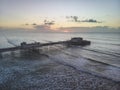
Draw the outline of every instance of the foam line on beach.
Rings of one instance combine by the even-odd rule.
[[[77,70],[81,70],[95,75],[109,79],[113,80],[117,82],[120,82],[120,70],[119,66],[116,66],[116,65],[104,62],[97,61],[92,59],[83,57],[81,56],[77,56],[68,52],[69,51],[59,49],[59,47],[55,47],[55,49],[56,49],[62,52],[63,53],[60,53],[56,55],[53,56],[53,55],[48,54],[48,55],[50,59],[55,61],[59,63],[61,63],[65,65],[70,66],[77,69]],[[102,70],[102,72],[100,71],[98,70]],[[70,58],[71,57],[73,58]]]
[[[70,66],[78,70],[82,70],[82,71],[90,73],[94,75],[95,75],[109,79],[114,80],[112,81],[120,82],[120,69],[118,68],[107,65],[97,62],[91,61],[91,64],[90,61],[84,58],[78,57],[80,58],[71,59],[67,57],[69,56],[62,54],[60,54],[53,57],[52,55],[49,55],[51,60],[53,60],[59,63],[61,63],[65,65]],[[101,72],[98,70],[96,69],[101,69],[104,71]]]
[[[79,58],[79,56],[88,60],[100,63],[114,67],[119,68],[120,68],[120,66],[119,65],[108,62],[102,61],[97,60],[85,57],[81,55],[77,56],[78,55],[74,55],[67,51],[67,50],[60,49],[59,50],[60,46],[58,46],[54,47],[54,48],[60,51],[66,55],[68,55],[75,58]]]
[[[119,57],[120,59],[120,56],[119,55],[115,55],[110,53],[106,53],[101,51],[97,51],[92,49],[88,49],[86,48],[80,47],[80,49],[91,51],[103,54],[110,55],[117,57]]]

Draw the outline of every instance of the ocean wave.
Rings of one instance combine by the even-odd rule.
[[[82,57],[74,58],[75,59],[68,57],[69,56],[62,53],[58,54],[60,55],[56,55],[54,56],[49,54],[50,58],[50,59],[62,64],[75,68],[77,70],[83,71],[89,73],[93,74],[94,75],[95,75],[109,79],[119,82],[120,80],[120,68],[115,67],[105,63],[103,63],[89,59],[87,57],[87,59]]]

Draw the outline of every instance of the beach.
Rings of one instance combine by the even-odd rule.
[[[3,59],[0,60],[0,90],[119,90],[120,86],[120,83],[115,81],[98,76],[76,69],[72,67],[50,59],[49,58],[48,56],[42,54],[40,57],[40,55],[35,57],[34,54],[32,57],[22,56],[20,57],[10,53],[8,53],[4,55]],[[5,55],[7,55],[7,59],[6,57]]]
[[[119,49],[120,45],[119,40],[119,33],[73,33],[69,34],[61,33],[53,33],[55,34],[50,33],[46,33],[36,34],[38,33],[31,34],[33,33],[25,34],[27,33],[22,34],[22,38],[20,33],[16,34],[13,34],[13,36],[9,35],[9,40],[13,43],[17,45],[21,45],[19,44],[24,41],[28,43],[32,42],[37,41],[41,43],[46,43],[50,41],[57,42],[55,41],[70,40],[72,36],[73,37],[83,37],[83,39],[91,41],[91,45],[85,46],[86,47],[76,46],[66,47],[66,46],[58,44],[59,45],[45,46],[43,47],[38,49],[40,53],[36,52],[32,52],[28,50],[18,50],[14,51],[4,52],[0,54],[0,90],[119,90],[120,86],[120,58],[119,60],[120,54]],[[0,48],[1,48],[14,47],[8,43],[5,38],[1,36],[0,40],[1,40]],[[53,37],[58,37],[56,38]],[[33,41],[30,40],[35,40]]]

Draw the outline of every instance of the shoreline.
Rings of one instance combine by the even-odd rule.
[[[79,71],[69,66],[66,66],[62,64],[58,63],[55,62],[49,59],[43,57],[41,60],[15,60],[9,59],[5,60],[1,60],[0,71],[1,72],[0,79],[0,88],[1,90],[6,89],[6,90],[10,89],[14,90],[18,89],[27,90],[33,90],[31,89],[40,90],[57,90],[55,89],[64,90],[119,90],[120,86],[120,84],[111,80],[106,79],[98,76],[87,73],[84,72],[79,70]]]

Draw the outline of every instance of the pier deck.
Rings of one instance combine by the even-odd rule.
[[[90,41],[84,40],[82,38],[78,37],[76,38],[71,38],[71,40],[62,41],[54,42],[42,43],[38,42],[27,44],[26,42],[22,42],[20,46],[11,47],[5,48],[1,48],[0,50],[0,54],[1,52],[12,51],[26,49],[32,49],[39,48],[44,46],[48,46],[58,44],[63,44],[69,46],[74,45],[78,46],[77,45],[83,46],[88,45],[90,45]]]
[[[48,43],[34,44],[32,45],[28,44],[24,46],[18,46],[14,47],[2,48],[0,49],[0,53],[3,52],[12,51],[26,49],[30,49],[37,48],[45,46],[53,45],[58,44],[64,44],[68,42],[66,41],[60,41],[58,42],[52,42]]]

